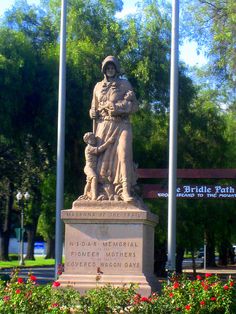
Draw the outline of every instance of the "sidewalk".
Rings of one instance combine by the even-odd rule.
[[[207,269],[200,268],[196,269],[196,273],[201,275],[202,274],[208,273],[215,274],[219,275],[219,277],[223,277],[232,276],[233,279],[236,280],[236,264],[232,265],[226,266],[219,266],[212,268],[205,268]],[[183,273],[192,274],[193,272],[193,270],[191,269],[185,269],[184,268]]]

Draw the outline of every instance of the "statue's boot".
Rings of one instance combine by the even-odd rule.
[[[129,202],[133,201],[133,197],[130,195],[130,191],[129,186],[127,182],[128,181],[123,181],[122,186],[122,195],[123,201],[128,202]]]

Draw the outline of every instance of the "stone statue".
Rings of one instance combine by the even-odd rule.
[[[129,118],[138,108],[138,103],[130,83],[125,79],[120,79],[120,66],[118,60],[112,56],[107,56],[102,64],[102,72],[104,75],[104,79],[96,84],[93,93],[93,98],[90,111],[90,116],[93,120],[93,133],[88,133],[92,135],[87,135],[85,140],[88,144],[85,151],[86,161],[85,172],[87,176],[87,183],[85,188],[84,195],[79,198],[103,200],[122,200],[130,203],[133,199],[133,188],[136,183],[136,177],[135,168],[133,163],[132,142],[132,130]],[[97,147],[92,147],[96,143]],[[90,189],[92,193],[88,193]]]
[[[111,138],[106,142],[98,147],[94,145],[96,145],[96,139],[95,135],[91,132],[87,132],[83,137],[84,141],[87,145],[85,149],[85,156],[86,164],[84,170],[84,171],[86,175],[86,183],[84,191],[84,195],[93,200],[97,200],[97,175],[96,171],[97,161],[97,155],[101,153],[107,148],[110,143],[114,142],[114,138]]]

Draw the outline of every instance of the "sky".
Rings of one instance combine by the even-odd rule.
[[[187,65],[192,66],[196,65],[201,66],[206,64],[207,63],[207,59],[205,57],[203,53],[198,54],[197,51],[197,44],[198,43],[194,42],[185,41],[180,47],[180,60],[185,62]],[[123,0],[124,4],[123,10],[116,16],[121,17],[131,13],[135,13],[135,4],[138,0]],[[10,9],[13,4],[14,4],[15,0],[0,0],[0,16],[2,16],[7,9]],[[28,0],[26,1],[30,4],[37,4],[41,1],[39,0]]]

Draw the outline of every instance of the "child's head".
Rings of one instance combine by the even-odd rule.
[[[84,134],[83,139],[86,144],[90,144],[94,145],[96,143],[96,139],[94,133],[90,132],[88,132]]]

